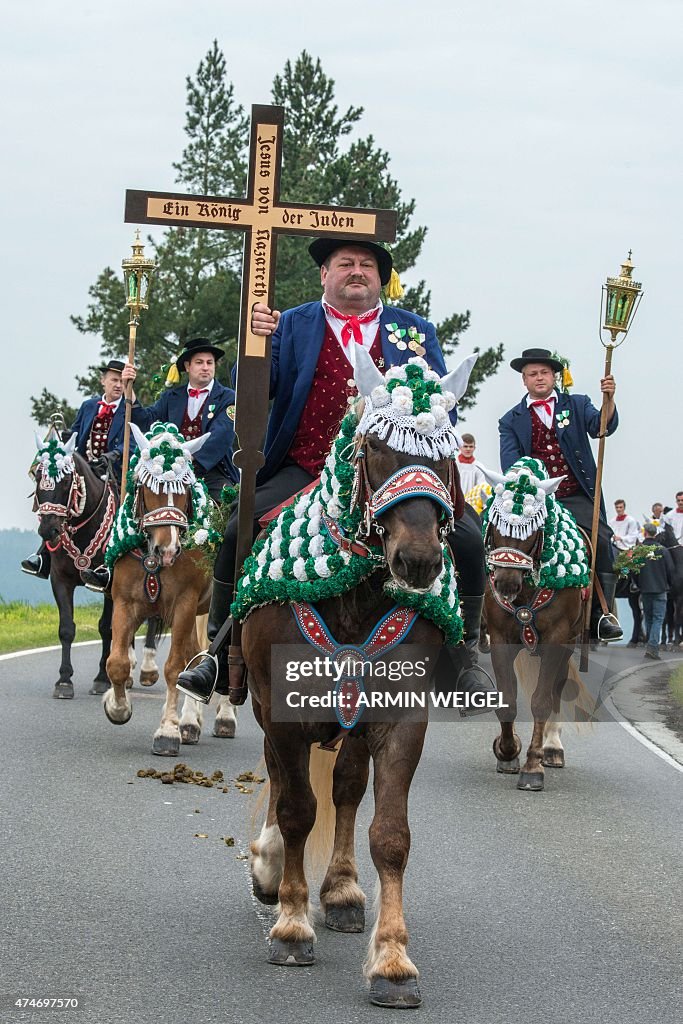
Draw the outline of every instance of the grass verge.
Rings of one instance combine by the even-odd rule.
[[[22,601],[0,602],[0,654],[31,648],[51,646],[59,643],[58,630],[59,617],[56,605],[50,604],[31,605]],[[76,636],[74,641],[99,640],[97,625],[101,612],[102,604],[99,602],[75,607]]]
[[[669,685],[673,698],[679,706],[683,707],[683,665],[679,665],[670,676],[669,681]]]

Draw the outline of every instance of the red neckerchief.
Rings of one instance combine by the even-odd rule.
[[[209,391],[208,387],[200,389],[196,389],[188,386],[188,395],[193,398],[199,398],[203,394]]]
[[[549,400],[535,400],[530,403],[531,408],[542,406],[546,412],[548,416],[552,417],[553,411],[553,406]]]
[[[336,310],[326,302],[326,307],[330,314],[336,318],[344,322],[341,332],[341,341],[344,347],[348,346],[349,341],[352,336],[355,343],[363,345],[363,337],[360,325],[365,323],[369,323],[379,317],[379,309],[374,309],[360,316],[354,315],[348,316]]]
[[[459,462],[467,464],[471,464],[475,462],[475,456],[465,456],[459,453],[458,458]]]
[[[97,415],[96,413],[96,418],[103,418],[114,414],[116,407],[116,403],[110,404],[100,399]]]

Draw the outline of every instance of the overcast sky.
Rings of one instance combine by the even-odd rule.
[[[540,0],[381,0],[348,6],[298,0],[243,5],[216,0],[120,0],[115,4],[27,0],[4,11],[1,51],[3,160],[1,198],[5,438],[4,481],[0,527],[33,526],[26,471],[35,450],[29,398],[44,386],[79,403],[74,377],[98,357],[98,340],[75,331],[68,314],[85,312],[88,288],[105,265],[119,267],[134,233],[122,220],[125,188],[174,189],[173,163],[184,146],[185,81],[217,37],[241,104],[269,103],[272,77],[306,48],[335,80],[338,106],[364,106],[360,130],[391,153],[391,168],[406,196],[417,199],[415,222],[430,229],[414,279],[424,277],[431,287],[433,319],[470,308],[473,324],[462,340],[461,353],[503,342],[507,364],[483,389],[466,426],[476,434],[480,459],[498,469],[497,419],[523,396],[519,378],[507,361],[529,346],[553,347],[571,359],[576,388],[597,400],[604,355],[598,336],[600,289],[606,275],[615,275],[629,247],[646,293],[631,334],[613,359],[621,426],[607,443],[605,497],[625,497],[632,513],[642,514],[656,498],[670,504],[683,483],[679,405],[682,353],[679,305],[681,213],[681,88],[683,8],[679,0],[576,0],[571,4]]]

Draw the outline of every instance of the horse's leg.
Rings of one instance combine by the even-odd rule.
[[[54,597],[58,607],[59,617],[58,634],[62,649],[62,654],[58,680],[54,686],[53,697],[60,699],[73,699],[74,691],[72,682],[73,670],[71,659],[71,649],[76,630],[73,609],[73,597],[75,585],[72,581],[58,577],[51,573],[50,579]]]
[[[547,722],[553,711],[553,691],[562,689],[560,684],[567,675],[567,668],[571,652],[567,646],[549,643],[541,647],[538,683],[531,699],[531,710],[534,722],[531,741],[527,750],[526,761],[522,767],[517,785],[518,790],[541,791],[544,787],[544,734]]]
[[[106,663],[111,650],[112,621],[113,607],[111,597],[104,595],[102,613],[98,622],[98,629],[102,642],[102,652],[98,672],[89,691],[90,695],[99,695],[105,693],[109,686],[109,680],[106,673]]]
[[[365,895],[358,885],[354,838],[357,809],[366,790],[369,772],[369,750],[364,739],[347,735],[344,740],[334,768],[333,783],[333,799],[336,811],[334,846],[330,863],[320,890],[320,900],[325,912],[325,925],[332,930],[346,932],[363,932],[365,922]]]
[[[149,686],[153,685],[158,681],[159,675],[159,670],[156,660],[156,644],[157,630],[160,624],[158,617],[150,617],[147,621],[147,629],[143,651],[143,659],[141,665],[139,680],[142,686]]]
[[[273,754],[277,761],[277,774],[280,784],[276,805],[277,820],[284,844],[284,863],[282,880],[279,887],[280,914],[270,933],[270,947],[269,962],[280,965],[309,965],[314,962],[313,945],[315,934],[309,920],[309,892],[304,869],[304,852],[306,841],[314,825],[316,814],[316,803],[309,777],[309,748],[297,726],[279,726],[275,731],[271,725],[267,733]]]
[[[236,730],[236,709],[231,703],[227,695],[217,694],[218,699],[216,710],[216,716],[213,729],[213,736],[221,738],[234,738]]]
[[[185,601],[178,599],[175,605],[171,630],[171,642],[170,649],[164,668],[167,691],[160,724],[153,738],[152,753],[162,756],[177,756],[180,749],[181,735],[179,726],[177,678],[185,665],[188,650],[192,648],[192,638],[196,636],[194,624],[196,609],[196,596],[191,593]]]
[[[112,643],[111,650],[106,666],[107,674],[112,684],[104,695],[103,704],[106,716],[114,724],[123,724],[129,721],[132,714],[132,704],[127,693],[128,683],[130,675],[130,648],[133,641],[138,622],[133,616],[133,610],[122,600],[118,600],[114,603],[112,619]]]
[[[201,735],[203,723],[203,711],[204,705],[188,695],[184,695],[179,722],[180,737],[183,744],[192,745],[197,744]]]
[[[497,687],[503,695],[503,703],[508,706],[497,711],[501,730],[499,735],[494,739],[493,750],[497,760],[497,772],[505,774],[517,774],[519,770],[519,755],[522,745],[514,725],[517,713],[517,681],[514,669],[514,662],[517,648],[504,643],[497,643],[494,637],[491,647],[491,659]]]
[[[543,742],[543,765],[549,767],[565,767],[565,757],[564,750],[561,738],[561,725],[554,712],[546,724]]]
[[[278,892],[284,869],[284,843],[278,823],[276,810],[280,792],[280,787],[277,763],[272,753],[267,737],[264,737],[264,754],[269,777],[269,800],[267,814],[258,839],[251,843],[251,873],[254,896],[263,904],[273,905],[278,903]]]
[[[369,726],[366,735],[374,766],[375,813],[369,831],[371,855],[379,876],[380,892],[379,912],[370,940],[364,971],[370,983],[370,1000],[377,1005],[400,1008],[418,1006],[421,1002],[417,969],[407,954],[408,935],[403,912],[403,878],[410,846],[410,833],[407,814],[408,795],[412,779],[421,755],[427,724],[399,724],[377,727]]]
[[[188,695],[185,695],[180,716],[179,725],[181,740],[183,744],[193,745],[198,743],[203,725],[204,705]],[[198,642],[195,622],[193,629],[185,650],[184,659],[186,664],[194,657],[198,649]]]

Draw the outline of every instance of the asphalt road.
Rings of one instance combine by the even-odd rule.
[[[96,667],[96,647],[74,649],[76,698],[68,703],[50,699],[59,656],[53,652],[0,661],[2,713],[1,1021],[33,1020],[67,1012],[11,1009],[16,997],[78,997],[83,1007],[73,1018],[82,1024],[274,1021],[283,1024],[384,1020],[393,1012],[369,1006],[361,973],[367,936],[335,934],[318,927],[317,964],[310,968],[277,968],[266,963],[271,912],[252,900],[245,856],[252,831],[253,794],[173,785],[135,776],[139,768],[169,765],[149,752],[161,709],[161,687],[133,691],[134,715],[126,727],[113,727],[87,689]],[[613,722],[600,723],[587,734],[566,729],[567,768],[547,771],[546,790],[539,794],[516,791],[514,778],[496,774],[491,746],[497,723],[488,717],[433,725],[411,793],[412,850],[404,887],[411,955],[420,969],[424,1004],[414,1015],[422,1022],[484,1024],[677,1023],[681,1018],[681,796],[683,776]],[[207,729],[198,746],[182,748],[180,759],[208,774],[220,768],[228,779],[260,765],[260,735],[250,710],[245,709],[234,740],[215,740]],[[367,797],[361,808],[358,838],[361,883],[371,897],[375,880],[366,842],[372,804]],[[530,727],[521,725],[522,739],[528,743]]]

